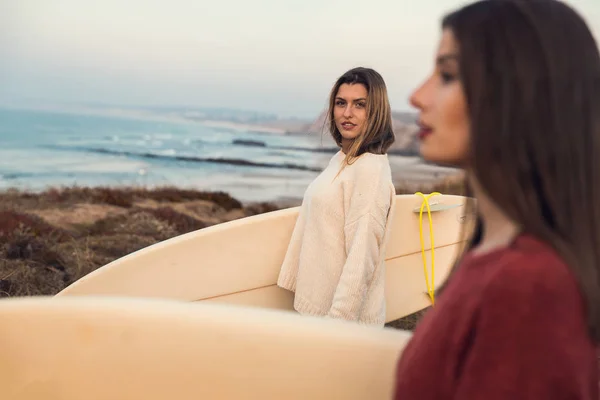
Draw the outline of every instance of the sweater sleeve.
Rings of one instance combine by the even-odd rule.
[[[379,258],[381,241],[383,236],[384,228],[375,216],[366,214],[358,220],[345,227],[347,258],[338,284],[336,288],[331,308],[329,312],[329,317],[351,320],[355,320],[359,318],[366,295],[369,283],[374,272]]]
[[[384,234],[391,202],[389,188],[383,178],[379,180],[375,177],[364,174],[362,179],[358,178],[350,192],[349,208],[346,212],[346,224],[344,228],[346,259],[333,299],[328,317],[357,321],[360,315],[370,282],[380,259]]]
[[[552,257],[540,256],[540,258],[523,262],[515,262],[489,285],[479,317],[473,328],[471,345],[461,365],[455,399],[551,399],[591,399],[597,391],[596,361],[591,342],[588,336],[581,296],[573,279],[569,274],[566,267]]]

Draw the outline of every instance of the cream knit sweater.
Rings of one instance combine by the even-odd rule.
[[[384,283],[385,272],[384,263],[385,248],[390,229],[390,219],[393,212],[395,189],[392,183],[390,167],[387,155],[363,154],[350,165],[345,166],[337,178],[345,156],[340,150],[330,161],[327,167],[307,188],[300,211],[278,279],[278,286],[295,292],[294,308],[301,314],[343,319],[366,324],[384,325],[386,317]]]

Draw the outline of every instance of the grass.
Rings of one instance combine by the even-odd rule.
[[[34,193],[12,190],[0,192],[0,297],[54,295],[70,284],[101,266],[130,253],[167,239],[216,224],[248,216],[276,210],[278,206],[268,203],[245,205],[223,192],[207,192],[165,187],[151,190],[135,188],[102,188],[70,187],[61,189],[53,188],[41,193]],[[398,186],[397,193],[413,193],[418,190],[425,192],[438,191],[447,194],[463,194],[462,185],[457,179],[443,181],[429,187],[421,188]],[[389,324],[398,328],[413,329],[422,312]]]

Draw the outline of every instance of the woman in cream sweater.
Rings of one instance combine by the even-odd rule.
[[[307,188],[296,224],[278,280],[279,287],[295,292],[294,308],[301,314],[334,318],[381,326],[385,324],[384,259],[395,195],[387,152],[395,139],[392,127],[391,111],[384,80],[376,71],[366,68],[356,68],[347,72],[338,79],[331,91],[328,110],[330,132],[340,149],[322,172]]]

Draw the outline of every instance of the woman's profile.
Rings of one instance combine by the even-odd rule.
[[[434,307],[423,316],[398,363],[395,399],[598,399],[598,363],[595,349],[600,337],[600,57],[597,44],[583,19],[570,7],[556,0],[484,0],[463,7],[445,17],[433,74],[411,96],[411,103],[420,111],[421,155],[428,161],[458,166],[466,170],[467,182],[477,202],[478,223],[470,244],[443,287]]]
[[[370,68],[354,68],[345,73],[337,80],[330,93],[328,116],[330,132],[340,149],[321,173],[307,188],[278,280],[278,286],[294,292],[294,307],[300,314],[326,317],[383,326],[385,322],[384,255],[390,225],[389,220],[393,209],[395,194],[387,152],[395,139],[392,127],[391,110],[384,81],[380,74]]]

